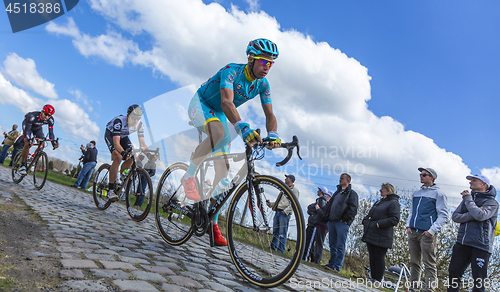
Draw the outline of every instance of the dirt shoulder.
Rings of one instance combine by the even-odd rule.
[[[58,291],[62,281],[59,277],[59,273],[61,269],[60,258],[60,253],[55,249],[56,243],[47,226],[23,201],[13,194],[0,190],[0,291]]]

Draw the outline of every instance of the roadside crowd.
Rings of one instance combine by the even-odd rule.
[[[453,213],[451,219],[460,225],[449,265],[449,276],[446,285],[448,291],[460,291],[460,288],[472,288],[472,291],[486,291],[489,283],[487,268],[493,250],[499,205],[496,199],[496,190],[487,177],[480,175],[468,175],[471,192],[466,190],[461,193],[462,201]],[[406,225],[410,258],[410,284],[409,291],[435,291],[438,286],[437,270],[436,265],[437,235],[450,218],[446,194],[434,183],[438,176],[434,169],[420,167],[421,188],[413,193],[411,207]],[[350,226],[354,220],[358,210],[358,195],[351,187],[351,176],[343,172],[335,191],[330,191],[324,186],[318,187],[316,200],[307,207],[308,221],[306,232],[306,244],[303,260],[321,265],[324,241],[328,233],[330,252],[330,258],[324,269],[339,273],[343,265],[347,237]],[[393,228],[400,222],[400,210],[399,197],[395,192],[395,187],[388,183],[383,183],[380,190],[381,199],[374,203],[368,213],[362,220],[364,231],[361,239],[366,243],[369,256],[371,282],[382,283],[385,270],[385,257],[387,250],[393,246]],[[474,283],[461,279],[470,264]],[[424,266],[422,278],[422,261]]]

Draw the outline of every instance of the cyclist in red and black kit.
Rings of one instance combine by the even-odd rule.
[[[132,148],[132,143],[128,137],[132,133],[137,132],[140,147],[147,149],[147,146],[144,137],[144,125],[140,120],[143,114],[142,108],[138,104],[134,104],[128,107],[126,116],[120,115],[112,119],[106,126],[105,141],[112,155],[112,159],[113,161],[109,171],[109,189],[108,198],[111,200],[115,200],[119,197],[116,193],[116,186],[115,184],[119,167],[122,160],[126,160],[122,165],[120,173],[130,168],[133,162],[127,150]]]
[[[53,115],[55,112],[54,106],[48,104],[43,107],[42,111],[37,111],[31,112],[26,114],[22,124],[24,145],[21,158],[21,166],[19,169],[19,173],[23,175],[27,175],[27,167],[26,162],[30,146],[31,148],[32,142],[31,144],[32,135],[37,138],[43,138],[44,136],[42,125],[48,125],[49,133],[49,137],[52,141],[51,142],[54,149],[58,148],[58,144],[55,140],[53,131],[54,121]]]

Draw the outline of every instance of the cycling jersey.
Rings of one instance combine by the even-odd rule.
[[[210,107],[217,111],[222,111],[221,104],[221,99],[220,88],[227,88],[233,90],[234,94],[233,104],[238,107],[247,101],[254,98],[260,94],[261,104],[271,104],[270,86],[266,78],[250,81],[246,75],[249,76],[247,64],[237,64],[231,63],[222,68],[212,77],[206,82],[202,84],[198,91],[201,100],[206,102]]]
[[[43,138],[43,133],[42,126],[46,124],[49,130],[49,139],[55,140],[53,131],[53,127],[55,122],[52,116],[46,120],[41,120],[41,111],[35,111],[26,114],[22,124],[24,138],[31,139],[31,134],[34,133],[36,134],[37,138]]]
[[[114,118],[106,125],[106,129],[110,131],[112,134],[112,136],[120,136],[120,138],[122,138],[126,137],[130,134],[137,132],[138,137],[144,137],[144,126],[143,124],[140,120],[139,123],[133,127],[129,127],[127,121],[127,116],[126,116],[121,115]]]
[[[120,144],[122,148],[126,150],[132,147],[132,143],[128,137],[128,135],[132,133],[137,132],[139,138],[144,137],[144,124],[140,121],[133,127],[129,127],[127,121],[127,116],[120,115],[112,119],[106,126],[105,137],[105,141],[111,154],[115,150],[115,146],[113,142],[113,136],[120,136]]]
[[[249,100],[254,98],[260,94],[261,104],[271,104],[270,88],[267,79],[257,79],[250,81],[250,77],[247,64],[237,64],[231,63],[221,69],[198,89],[191,101],[188,110],[189,117],[197,129],[201,131],[206,131],[205,126],[210,122],[216,120],[220,121],[224,127],[225,133],[224,137],[218,144],[213,147],[212,152],[213,156],[230,153],[231,140],[238,135],[233,130],[229,128],[227,119],[221,107],[221,88],[226,88],[231,89],[234,93],[233,104],[238,107]]]

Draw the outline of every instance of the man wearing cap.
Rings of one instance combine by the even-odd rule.
[[[5,132],[3,133],[4,137],[5,137],[3,142],[1,143],[4,145],[0,154],[0,164],[4,164],[4,161],[7,156],[8,149],[12,146],[13,146],[15,141],[16,141],[19,132],[17,130],[18,127],[15,123],[12,128],[12,130],[7,133]],[[14,156],[12,156],[10,160],[14,160]]]
[[[315,250],[316,250],[314,243],[315,243],[315,237],[319,230],[317,226],[319,224],[321,224],[319,217],[318,219],[317,209],[324,206],[327,202],[326,196],[328,193],[328,189],[324,186],[318,187],[317,194],[318,198],[311,204],[307,208],[307,212],[309,216],[306,231],[306,249],[303,256],[303,260],[307,261],[309,260],[315,263],[317,262]],[[327,230],[326,224],[323,224],[323,228]]]
[[[273,221],[273,237],[270,248],[281,253],[285,253],[285,249],[287,238],[287,233],[290,217],[292,213],[292,208],[289,201],[283,195],[279,202],[275,202],[271,203],[268,199],[266,202],[267,206],[271,208],[275,211],[275,215]],[[285,182],[290,188],[297,199],[299,198],[299,190],[294,187],[295,178],[294,175],[285,175]]]
[[[407,222],[407,231],[408,235],[411,265],[410,278],[412,286],[409,290],[414,291],[422,286],[420,282],[421,268],[422,259],[425,267],[425,289],[422,291],[435,291],[438,285],[436,263],[436,254],[437,244],[436,240],[437,234],[441,229],[449,220],[449,213],[447,205],[447,197],[434,182],[437,177],[436,171],[431,168],[424,168],[420,167],[420,180],[423,185],[412,196],[412,206],[410,210]]]
[[[338,273],[343,265],[345,254],[345,249],[346,241],[350,226],[354,220],[357,213],[359,201],[358,195],[351,187],[351,176],[346,173],[342,173],[339,179],[339,185],[337,185],[337,189],[328,203],[324,208],[318,209],[321,217],[327,214],[328,220],[327,224],[329,233],[330,257],[329,263],[324,266],[327,270],[333,271]]]
[[[474,282],[474,287],[472,291],[485,291],[488,263],[493,250],[495,233],[495,229],[497,222],[499,204],[496,200],[496,189],[490,183],[488,178],[483,175],[477,175],[465,177],[470,181],[471,194],[467,189],[462,192],[462,201],[452,215],[452,220],[460,224],[457,239],[453,249],[449,267],[449,274],[448,291],[459,291],[462,277],[468,266],[471,265],[472,275]]]

